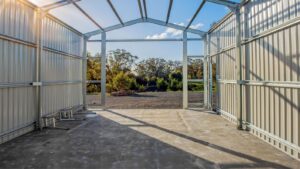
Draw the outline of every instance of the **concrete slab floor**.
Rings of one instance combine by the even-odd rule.
[[[300,162],[295,160],[264,142],[246,132],[236,130],[236,126],[219,116],[207,111],[179,110],[138,109],[132,110],[95,110],[96,115],[89,114],[86,120],[70,122],[63,122],[58,124],[59,126],[72,128],[68,130],[49,129],[37,132],[33,132],[13,140],[4,144],[0,145],[0,168],[81,168],[126,169],[182,169],[207,168],[300,168]]]

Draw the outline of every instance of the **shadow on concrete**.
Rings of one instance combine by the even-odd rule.
[[[111,110],[106,111],[110,113],[136,122],[139,124],[121,124],[100,115],[81,122],[64,122],[72,129],[68,131],[58,130],[44,130],[40,132],[33,132],[13,140],[4,144],[0,145],[0,168],[75,168],[132,169],[159,169],[169,168],[176,169],[211,168],[240,168],[244,167],[251,168],[266,167],[283,169],[287,167],[274,163],[266,161],[216,145],[179,133],[124,115]],[[204,159],[170,145],[130,128],[131,127],[151,127],[192,141],[196,143],[252,161],[254,164],[243,163],[221,164],[217,164],[211,160]]]
[[[252,168],[268,167],[273,168],[279,168],[283,169],[288,168],[288,167],[275,163],[267,161],[262,160],[258,158],[245,154],[236,151],[223,147],[198,139],[167,129],[163,128],[159,126],[142,121],[125,115],[116,112],[111,110],[105,110],[113,114],[135,121],[144,125],[144,126],[151,127],[158,129],[163,131],[189,140],[217,150],[233,155],[237,157],[243,158],[253,162],[255,163],[247,163],[235,164],[237,163],[231,164],[218,164],[219,167],[224,168],[245,168],[243,167]]]

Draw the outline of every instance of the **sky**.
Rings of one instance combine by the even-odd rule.
[[[129,42],[123,43],[107,43],[107,51],[118,49],[124,49],[139,57],[140,59],[144,59],[154,57],[164,58],[168,60],[182,60],[182,42]],[[176,38],[182,38],[182,32],[172,29],[148,23],[142,23],[112,31],[107,33],[107,39],[129,39],[133,38],[138,39],[153,39]],[[80,0],[77,4],[82,8],[104,28],[113,25],[119,24],[118,20],[111,9],[106,0]],[[85,33],[99,29],[75,8],[72,4],[49,11],[50,13],[73,27],[83,33]],[[213,23],[218,21],[228,13],[230,10],[223,6],[207,2],[192,24],[191,28],[207,31]],[[174,0],[169,22],[183,26],[187,25],[201,3],[203,0]],[[139,19],[140,15],[137,0],[111,0],[124,22],[135,19]],[[147,7],[148,17],[165,21],[166,19],[169,2],[169,0],[147,0]],[[188,55],[199,55],[203,54],[203,43],[199,41],[194,41],[192,42],[188,42]],[[88,51],[94,54],[101,51],[101,43],[88,43]],[[40,6],[55,2],[56,0],[29,0]],[[188,37],[196,38],[198,35],[188,34]],[[101,36],[95,36],[90,39],[101,39]]]

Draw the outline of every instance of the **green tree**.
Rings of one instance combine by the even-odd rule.
[[[188,78],[191,79],[203,79],[203,63],[202,59],[189,59],[188,62]]]
[[[101,71],[101,67],[100,60],[97,58],[91,56],[91,53],[87,53],[87,58],[88,56],[87,63],[87,72],[86,76],[88,81],[102,80],[101,79],[100,73]],[[101,90],[100,84],[96,84],[88,83],[87,86],[87,92],[90,93],[100,92]],[[98,53],[94,56],[100,56],[100,54]]]
[[[135,56],[123,49],[116,49],[118,50],[111,51],[109,52],[108,57],[108,61],[107,66],[108,64],[108,70],[113,74],[111,75],[115,75],[122,71],[125,73],[133,71],[132,70],[133,65],[134,67],[135,62],[138,58],[139,57]]]
[[[107,86],[108,90],[106,91],[110,92],[118,90],[126,90],[130,88],[132,88],[134,91],[137,87],[135,79],[135,76],[132,71],[132,67],[134,66],[136,61],[139,57],[135,56],[123,49],[116,49],[118,50],[110,51],[108,55],[106,70],[107,76]],[[123,87],[122,88],[120,84],[123,79],[124,81]],[[127,80],[130,80],[131,78],[131,83],[127,83]]]
[[[137,74],[140,76],[146,77],[147,79],[156,78],[166,78],[170,72],[171,72],[172,68],[165,59],[157,58],[148,58],[150,59],[143,60],[137,64],[136,69]]]
[[[112,84],[113,90],[114,91],[128,91],[130,90],[130,86],[133,80],[134,82],[134,79],[130,78],[127,74],[122,71],[120,72],[114,77],[113,78]]]

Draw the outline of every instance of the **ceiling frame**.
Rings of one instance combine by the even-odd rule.
[[[193,22],[198,15],[205,4],[207,2],[213,3],[225,6],[231,9],[235,9],[239,7],[241,3],[234,2],[230,0],[203,0],[199,7],[186,27],[184,26],[177,25],[172,23],[169,23],[169,21],[171,14],[173,4],[173,0],[170,0],[169,3],[166,20],[164,21],[159,20],[151,18],[148,17],[147,7],[146,0],[137,0],[137,1],[139,8],[140,15],[141,15],[139,19],[135,19],[130,21],[124,22],[112,3],[111,0],[107,0],[108,3],[111,8],[118,19],[120,23],[120,24],[115,25],[104,28],[97,22],[83,9],[75,2],[78,2],[82,0],[62,0],[60,1],[40,7],[42,8],[41,9],[45,11],[49,11],[63,6],[72,4],[83,14],[100,29],[90,32],[83,34],[88,37],[94,36],[102,33],[107,32],[125,27],[133,25],[140,23],[150,23],[171,28],[184,31],[202,36],[207,33],[204,31],[190,28]]]

